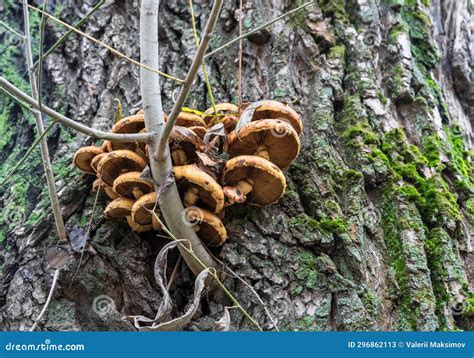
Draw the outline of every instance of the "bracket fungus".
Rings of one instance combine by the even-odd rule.
[[[224,194],[222,189],[218,182],[208,174],[195,165],[191,164],[191,165],[180,166],[174,167],[174,172],[178,188],[182,194],[183,204],[187,207],[199,204],[203,205],[216,213],[220,213],[224,207]]]
[[[267,119],[257,121],[248,123],[240,128],[240,132],[234,131],[228,135],[228,151],[231,157],[243,155],[255,155],[271,161],[279,167],[284,168],[288,167],[294,159],[298,156],[300,148],[300,141],[297,133],[292,126],[282,120]]]
[[[221,103],[205,111],[203,115],[182,111],[179,115],[170,135],[169,142],[175,180],[186,210],[182,214],[184,225],[190,224],[204,243],[210,247],[223,245],[227,239],[227,232],[222,220],[226,206],[245,202],[262,207],[276,203],[285,191],[286,180],[281,168],[287,168],[298,155],[300,148],[300,135],[303,129],[300,117],[289,105],[271,100],[265,100],[243,106],[243,111],[239,118],[237,105],[229,103]],[[161,229],[161,225],[152,211],[160,215],[153,179],[141,176],[148,163],[147,143],[118,142],[104,141],[101,147],[90,146],[79,149],[74,156],[74,164],[86,174],[96,174],[97,178],[93,184],[93,190],[103,190],[111,200],[103,212],[107,218],[126,221],[133,231],[140,233]],[[112,128],[113,133],[135,133],[146,132],[143,109],[136,114],[119,120]]]
[[[202,126],[206,127],[207,126],[205,122],[200,116],[195,114],[182,111],[183,112],[180,112],[177,118],[175,125],[178,126],[187,127],[198,126]]]
[[[227,198],[230,205],[237,201],[236,196],[244,199],[246,201],[259,206],[265,206],[271,204],[276,203],[283,194],[286,188],[286,179],[283,173],[276,165],[265,159],[257,156],[241,156],[230,159],[227,163],[224,169],[222,181],[225,185],[224,190],[228,194]],[[230,195],[233,193],[237,196]]]
[[[113,200],[118,198],[120,196],[112,188],[104,184],[101,180],[97,178],[93,183],[93,185],[92,189],[95,193],[98,190],[103,190],[109,198],[109,199]]]
[[[91,164],[94,158],[100,155],[104,152],[102,148],[93,146],[87,146],[81,148],[77,150],[73,158],[74,165],[78,168],[85,173],[95,175],[95,170]]]
[[[98,165],[101,159],[109,153],[105,152],[100,154],[99,154],[94,157],[91,162],[91,166],[95,173],[97,173]]]
[[[151,192],[154,191],[154,185],[152,181],[148,179],[142,178],[140,172],[135,171],[122,174],[116,178],[113,184],[113,190],[119,195],[131,198],[138,199],[142,196]]]
[[[138,225],[137,228],[145,231],[146,228],[158,230],[161,230],[161,226],[159,222],[153,214],[153,209],[156,215],[160,215],[160,211],[158,205],[156,204],[157,200],[156,192],[152,192],[141,197],[133,204],[131,212],[131,219],[133,223]]]
[[[226,132],[231,132],[235,127],[238,121],[238,113],[239,109],[236,105],[229,103],[220,103],[215,105],[215,112],[213,107],[208,108],[204,113],[205,114],[201,117],[205,120],[208,127],[212,127],[214,125],[219,122],[223,123],[225,128]]]
[[[262,100],[249,105],[241,114],[239,121],[239,125],[242,126],[250,122],[265,119],[279,119],[288,123],[294,128],[298,135],[301,135],[303,129],[303,125],[300,117],[296,111],[288,105],[274,100]]]
[[[227,240],[227,232],[225,227],[219,217],[207,210],[195,207],[189,207],[185,209],[186,221],[192,225],[194,230],[204,243],[209,246],[220,246]]]
[[[130,134],[134,133],[138,133],[145,128],[144,118],[144,114],[138,114],[123,118],[116,123],[114,125],[111,130],[112,133]],[[124,149],[135,150],[136,146],[136,142],[119,142],[107,141],[108,152],[115,150]]]
[[[116,219],[126,219],[126,217],[130,215],[134,202],[132,199],[122,197],[118,197],[109,203],[104,211],[104,215],[109,218]]]
[[[200,151],[204,151],[205,146],[203,140],[193,131],[188,128],[180,126],[174,126],[170,135],[169,139],[171,156],[173,160],[173,164],[178,166],[192,163],[197,160],[197,156],[196,152]]]
[[[203,139],[207,132],[207,131],[206,127],[202,126],[192,126],[187,128],[192,131],[202,139]]]
[[[132,171],[142,171],[146,167],[147,163],[141,156],[134,152],[129,150],[117,150],[109,153],[101,159],[97,167],[97,171],[101,179],[109,186],[113,186],[114,180],[120,175]]]

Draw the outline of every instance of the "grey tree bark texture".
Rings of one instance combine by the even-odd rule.
[[[261,210],[245,205],[232,207],[223,218],[230,237],[217,258],[251,284],[266,303],[281,330],[409,330],[472,329],[474,201],[472,108],[471,58],[468,1],[441,0],[322,0],[244,40],[243,75],[243,100],[274,99],[290,103],[301,115],[305,126],[300,156],[286,174],[290,186],[279,204]],[[151,234],[133,235],[125,225],[101,218],[106,199],[100,197],[97,212],[92,213],[91,181],[71,166],[72,153],[94,140],[57,125],[48,138],[64,218],[71,243],[52,302],[38,330],[134,330],[122,317],[131,314],[153,316],[161,300],[152,275],[154,257],[167,240]],[[53,276],[55,233],[39,156],[39,152],[0,191],[1,326],[9,330],[28,330],[46,300]],[[45,60],[43,103],[92,128],[107,130],[113,124],[114,98],[120,98],[126,114],[141,109],[139,69],[87,40],[74,35]],[[160,2],[160,69],[183,79],[196,51],[187,3],[169,0]],[[139,1],[110,0],[81,29],[131,57],[139,59]],[[34,137],[34,122],[1,94],[0,132],[1,176],[24,153]],[[237,101],[237,45],[205,59],[216,102]],[[300,1],[244,0],[244,32],[304,3]],[[186,330],[209,330],[230,302],[220,291],[203,298],[201,310]],[[209,50],[215,49],[238,35],[238,0],[225,2]],[[228,274],[224,283],[264,329],[272,329],[272,324],[249,288]],[[1,75],[20,86],[26,75],[20,46],[8,51],[1,47]],[[186,268],[182,268],[171,290],[177,313],[183,310],[192,294],[194,275]],[[64,2],[59,13],[61,18],[73,24],[95,4],[93,0]],[[210,106],[201,72],[186,105],[203,110]],[[179,87],[175,82],[160,80],[164,112],[170,112]],[[194,0],[197,23],[201,33],[210,10],[210,2]],[[21,23],[21,9],[7,2],[0,10],[10,24]],[[233,330],[255,329],[237,310],[230,310]],[[46,42],[48,47],[65,31],[48,22]],[[81,248],[86,243],[85,258],[76,276]],[[87,234],[88,221],[93,213],[92,230]],[[59,6],[51,1],[50,13]],[[170,267],[177,257],[170,257]]]

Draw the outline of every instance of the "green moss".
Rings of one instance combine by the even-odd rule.
[[[334,0],[330,1],[324,0],[319,0],[319,6],[323,13],[325,17],[333,17],[336,19],[346,23],[350,20],[346,11],[346,5],[345,0]]]
[[[344,45],[337,45],[339,46],[335,46],[331,47],[327,55],[327,58],[330,59],[344,59],[345,57],[345,55],[346,49]]]
[[[416,2],[410,2],[401,7],[401,12],[402,18],[408,27],[410,36],[412,43],[412,53],[416,62],[421,68],[422,72],[426,73],[430,69],[434,67],[439,60],[440,56],[437,47],[430,39],[431,23],[428,15],[419,9]]]
[[[342,234],[347,232],[349,228],[349,224],[345,220],[341,219],[323,219],[320,221],[320,225],[322,229],[330,232],[341,234]]]
[[[382,92],[379,90],[377,90],[376,93],[377,98],[379,99],[382,104],[387,105],[388,103],[388,98],[384,96]]]
[[[346,220],[339,218],[324,218],[318,221],[304,213],[290,219],[288,223],[290,227],[295,227],[301,229],[304,231],[318,231],[322,230],[331,233],[336,233],[341,234],[347,232],[349,226]]]

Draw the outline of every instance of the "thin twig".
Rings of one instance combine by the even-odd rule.
[[[242,29],[243,7],[243,0],[240,0],[239,9],[239,38],[240,36],[239,45],[238,70],[238,114],[240,117],[242,106],[242,68],[243,48]]]
[[[41,15],[40,31],[39,50],[39,59],[38,78],[38,82],[37,86],[38,90],[38,94],[37,98],[40,111],[42,107],[41,98],[42,100],[42,84],[43,66],[44,56],[43,58],[44,48],[44,42],[45,32],[46,18],[43,12]],[[43,7],[43,11],[46,10],[47,5],[49,0],[44,0]],[[34,64],[32,67],[34,68]]]
[[[92,225],[92,223],[100,192],[102,185],[102,181],[100,181],[97,190],[94,201],[91,214],[89,221],[87,230],[86,235],[86,240],[81,250],[81,253],[78,265],[71,279],[71,283],[69,287],[72,287],[72,285],[79,271],[82,264],[84,254],[87,243],[87,238],[90,237],[90,233]]]
[[[225,48],[235,43],[256,33],[278,21],[304,8],[312,4],[317,3],[314,1],[310,1],[288,12],[283,14],[272,20],[238,37],[233,39],[225,44],[212,51],[208,53],[204,56],[205,59],[221,51]]]
[[[43,133],[35,139],[35,140],[29,148],[25,154],[10,172],[8,173],[0,184],[0,186],[2,186],[9,180],[13,178],[13,176],[33,151],[42,139],[56,123],[53,120],[45,129]]]
[[[168,139],[173,127],[175,124],[178,116],[190,90],[199,68],[203,62],[204,55],[209,43],[213,30],[214,30],[223,1],[221,0],[215,0],[215,1],[205,28],[203,36],[192,63],[191,68],[190,68],[185,81],[181,89],[176,102],[166,123],[161,135],[158,146],[158,149],[155,155],[158,160],[163,160],[168,144]]]
[[[106,0],[100,0],[84,17],[73,25],[73,27],[77,29],[78,28],[84,24],[95,12],[104,4]],[[46,52],[43,56],[43,59],[47,57],[49,55],[59,46],[75,31],[72,30],[68,30],[65,34],[58,39]],[[40,60],[38,60],[34,63],[33,67],[36,67]]]
[[[20,33],[19,32],[15,30],[6,23],[4,21],[0,21],[0,26],[2,26],[7,29],[7,30],[11,32],[22,39],[23,39],[26,37]]]
[[[95,138],[110,140],[118,142],[143,142],[148,143],[154,134],[152,133],[139,133],[129,134],[111,133],[91,128],[75,121],[63,115],[44,105],[43,104],[41,111],[55,121],[60,123],[77,131]],[[30,111],[39,110],[38,102],[12,84],[3,77],[0,77],[0,88],[4,89],[11,97],[18,101],[26,103],[34,108],[28,108]]]
[[[177,82],[183,83],[184,81],[173,76],[167,74],[161,71],[143,64],[127,56],[119,51],[97,39],[83,32],[55,17],[33,6],[28,5],[28,7],[39,13],[43,14],[54,21],[83,36],[95,43],[107,49],[113,53],[131,63],[144,68],[148,70],[158,74],[169,79],[173,80]]]
[[[279,329],[276,322],[267,307],[267,304],[265,303],[264,302],[260,296],[251,285],[251,284],[246,281],[239,275],[234,271],[232,270],[220,260],[218,259],[214,256],[214,259],[220,264],[224,267],[224,269],[230,273],[230,275],[239,280],[245,285],[247,286],[257,299],[263,307],[266,313],[266,314],[272,323],[276,331],[279,331]]]
[[[51,206],[53,213],[57,235],[60,243],[65,243],[68,241],[65,227],[58,196],[48,147],[46,139],[43,137],[40,141],[40,149],[42,160]],[[27,0],[23,0],[23,8],[25,43],[25,54],[32,96],[39,101],[40,97],[37,85],[36,78],[33,67],[33,63],[31,39],[30,30],[28,4]],[[39,108],[32,112],[35,119],[38,135],[40,136],[45,132],[42,120],[42,116],[40,111],[41,105],[37,103]]]
[[[40,313],[29,330],[31,332],[35,330],[38,324],[46,312],[49,305],[51,301],[58,279],[60,271],[60,269],[56,269],[54,273],[52,284],[46,301]]]
[[[203,62],[202,67],[208,93],[210,99],[211,105],[215,114],[217,115],[217,111],[212,91],[212,89],[205,64],[203,60]],[[192,0],[189,0],[189,5],[190,9],[192,26],[196,45],[196,48],[199,48],[200,39],[198,38],[196,23],[194,13],[193,4]]]

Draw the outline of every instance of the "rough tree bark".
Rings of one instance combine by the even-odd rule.
[[[472,329],[472,315],[474,202],[472,107],[474,99],[472,93],[468,0],[321,0],[244,41],[243,76],[243,100],[275,99],[288,102],[301,114],[305,125],[300,156],[287,173],[289,188],[279,204],[262,210],[246,206],[232,207],[224,217],[230,238],[218,255],[223,262],[249,282],[267,304],[281,329],[318,330],[402,330]],[[39,328],[45,330],[133,330],[121,317],[130,313],[152,316],[161,301],[152,276],[152,262],[166,239],[130,234],[125,225],[100,218],[106,200],[101,198],[89,236],[86,231],[92,208],[91,180],[83,177],[69,164],[75,149],[94,141],[57,125],[48,138],[62,209],[72,246],[48,312]],[[1,326],[11,330],[28,329],[44,304],[54,271],[48,265],[48,250],[56,240],[38,151],[0,191]],[[112,127],[114,97],[119,98],[129,114],[140,108],[139,70],[87,40],[73,35],[45,61],[44,103],[76,120],[104,131]],[[183,79],[196,51],[187,3],[163,0],[160,9],[160,62],[162,70]],[[108,1],[81,29],[138,60],[139,1]],[[4,177],[34,138],[33,121],[1,93],[0,122],[0,175]],[[237,45],[206,59],[216,101],[237,101]],[[244,33],[304,2],[282,0],[244,0]],[[26,90],[26,74],[20,47],[11,35],[4,32],[5,44],[0,44],[0,73]],[[225,2],[210,48],[214,49],[238,35],[238,0]],[[225,283],[266,330],[272,328],[262,306],[244,284],[228,275]],[[201,312],[186,329],[207,330],[221,315],[227,298],[219,293],[204,300]],[[59,5],[51,1],[51,11],[73,24],[95,4],[90,0]],[[183,309],[192,293],[193,275],[183,267],[172,291],[178,311]],[[209,105],[206,88],[201,74],[186,105],[205,110]],[[2,19],[10,24],[21,23],[21,9],[8,2],[1,6]],[[177,83],[161,80],[164,111],[170,111]],[[210,10],[209,2],[194,0],[198,28],[201,32]],[[231,313],[233,330],[254,329],[235,309]],[[46,44],[51,46],[64,30],[48,23]],[[85,259],[75,278],[81,247],[87,241]]]

